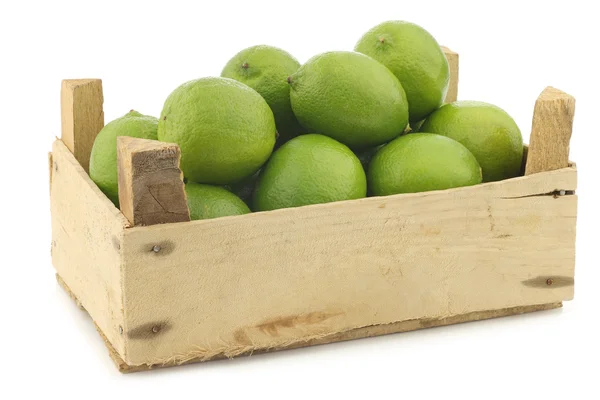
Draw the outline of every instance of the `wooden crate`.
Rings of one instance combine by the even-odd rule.
[[[555,89],[546,89],[537,100],[525,177],[449,190],[369,198],[207,220],[136,226],[129,222],[140,207],[121,213],[90,179],[86,171],[93,139],[103,125],[102,92],[100,80],[78,80],[62,82],[63,135],[55,141],[49,158],[52,225],[52,259],[60,283],[94,321],[120,371],[125,372],[366,337],[555,308],[573,297],[577,197],[575,193],[577,174],[575,165],[567,160],[575,99]],[[456,97],[458,55],[447,50],[453,71],[449,102]]]

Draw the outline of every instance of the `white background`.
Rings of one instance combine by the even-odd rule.
[[[0,9],[0,153],[1,251],[0,264],[0,358],[0,398],[8,399],[57,395],[65,399],[178,398],[329,398],[356,397],[447,398],[543,398],[600,399],[597,383],[600,374],[597,320],[599,311],[598,210],[600,175],[598,147],[600,29],[590,1],[544,2],[514,1],[383,1],[340,2],[318,1],[226,1],[96,2],[60,1],[2,2]],[[116,371],[88,316],[77,308],[55,282],[50,257],[50,223],[46,155],[55,136],[60,136],[60,81],[65,78],[103,78],[106,123],[132,109],[157,116],[168,93],[181,83],[201,76],[218,75],[228,59],[240,49],[257,44],[270,44],[286,49],[303,62],[316,53],[331,50],[350,50],[361,35],[375,24],[390,19],[403,19],[423,25],[443,44],[460,53],[459,99],[485,100],[504,108],[514,117],[528,141],[534,100],[546,85],[556,86],[578,98],[571,154],[579,167],[576,298],[559,310],[330,345],[123,376]]]

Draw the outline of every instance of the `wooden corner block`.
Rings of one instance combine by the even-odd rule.
[[[448,90],[444,102],[449,103],[453,102],[457,100],[458,89],[459,71],[459,54],[451,50],[444,46],[441,46],[441,48],[444,53],[449,64],[450,72],[450,80]]]
[[[179,165],[181,153],[179,148],[176,144],[164,143],[159,141],[126,137],[117,137],[118,185],[120,208],[124,215],[134,226],[189,221],[190,217],[182,175]]]
[[[569,153],[575,107],[575,98],[566,93],[552,87],[546,87],[536,101],[534,109],[530,141],[525,170],[525,175],[569,167]]]
[[[91,150],[96,136],[104,126],[102,81],[98,79],[81,79],[77,80],[63,80],[61,90],[61,114],[62,130],[61,139],[86,171],[89,172],[89,162]]]

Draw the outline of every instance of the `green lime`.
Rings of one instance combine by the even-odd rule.
[[[369,188],[372,194],[379,196],[403,193],[412,193],[474,185],[482,182],[481,169],[475,157],[466,147],[455,141],[444,136],[427,133],[415,133],[402,136],[394,140],[378,151],[371,161],[368,171]]]
[[[108,123],[98,134],[95,139],[90,156],[89,173],[91,178],[106,195],[117,207],[119,206],[118,191],[117,152],[116,144],[118,136],[126,136],[138,138],[156,140],[158,121],[155,117],[143,115],[138,112],[132,110],[123,116]]]
[[[386,67],[369,57],[359,53],[337,51],[324,53],[311,58],[294,74],[289,77],[291,88],[290,94],[293,111],[301,124],[312,131],[331,137],[355,149],[375,146],[389,141],[402,133],[408,124],[408,105],[404,91],[399,81]]]
[[[254,90],[244,84],[231,79],[209,77],[188,82],[180,86],[171,93],[165,102],[158,124],[158,140],[179,144],[181,151],[181,169],[190,182],[215,184],[220,185],[234,183],[256,172],[266,161],[272,152],[276,137],[276,131],[273,113],[264,99]]]
[[[203,184],[187,183],[185,188],[190,215],[192,220],[208,219],[226,216],[246,214],[250,212],[248,206],[238,197],[232,193],[221,187]]]
[[[294,138],[275,151],[271,158],[262,171],[254,195],[254,210],[261,211],[361,198],[366,196],[366,179],[364,171],[358,159],[349,148],[333,139],[322,135],[314,134],[307,134]]]
[[[420,121],[436,109],[442,105],[448,88],[450,75],[448,62],[443,52],[433,36],[420,26],[405,21],[387,21],[376,26],[363,35],[355,47],[355,51],[366,54],[388,67],[400,81],[405,91],[409,106],[410,121]]]
[[[420,128],[421,132],[428,132],[440,134],[451,138],[461,143],[469,149],[477,159],[483,171],[483,182],[502,180],[518,176],[520,172],[523,155],[523,141],[520,130],[515,122],[505,111],[498,107],[484,102],[466,101],[458,101],[443,106],[428,117]]]
[[[221,72],[222,77],[234,79],[243,83],[256,90],[266,101],[273,112],[279,137],[276,143],[279,145],[305,131],[298,122],[292,110],[290,100],[290,88],[287,82],[287,77],[296,72],[301,65],[290,53],[278,48],[264,45],[260,45],[244,49],[232,57]]]

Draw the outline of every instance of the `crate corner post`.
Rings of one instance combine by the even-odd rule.
[[[181,152],[178,145],[151,140],[134,138],[123,136],[117,138],[118,187],[120,208],[126,218],[134,226],[190,221],[190,215],[183,180],[183,175],[179,167]]]
[[[451,50],[447,47],[441,45],[441,48],[448,62],[450,74],[449,83],[445,98],[443,103],[451,103],[457,100],[458,95],[459,75],[459,54],[456,52]]]
[[[530,140],[525,169],[525,175],[551,171],[569,166],[569,153],[575,109],[575,98],[560,90],[549,86],[544,89],[535,102]]]
[[[89,163],[92,146],[97,135],[104,126],[103,96],[102,81],[98,79],[64,79],[61,85],[61,140],[73,154],[85,171],[89,173]]]

